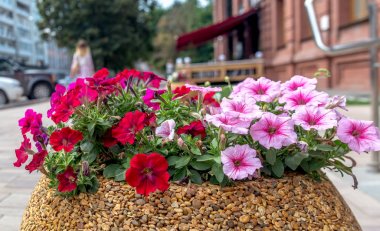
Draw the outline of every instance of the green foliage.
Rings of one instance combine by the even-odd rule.
[[[157,3],[153,0],[114,0],[100,1],[96,0],[76,1],[46,0],[37,1],[37,5],[41,16],[41,21],[37,24],[42,31],[45,38],[52,37],[62,46],[73,48],[79,39],[85,39],[89,42],[95,63],[98,68],[106,66],[114,70],[118,70],[131,65],[138,59],[147,57],[152,48],[151,42],[154,32],[154,25],[149,22],[154,19],[155,15],[151,14]]]
[[[211,0],[206,7],[202,7],[197,0],[188,0],[183,2],[177,2],[170,8],[166,10],[156,10],[155,15],[160,15],[156,25],[157,27],[156,34],[154,38],[154,53],[151,60],[154,65],[160,69],[164,69],[165,65],[168,60],[174,61],[177,56],[184,57],[188,56],[192,58],[192,62],[196,63],[199,62],[205,62],[213,59],[213,46],[211,41],[199,47],[194,47],[178,53],[175,48],[176,40],[177,36],[211,24],[213,23],[212,18],[212,5]]]

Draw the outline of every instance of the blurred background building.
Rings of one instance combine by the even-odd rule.
[[[342,55],[328,56],[315,45],[304,5],[304,0],[213,0],[213,25],[207,27],[207,31],[220,30],[213,36],[214,52],[214,61],[220,61],[251,62],[256,58],[262,58],[263,70],[262,74],[276,80],[286,80],[295,73],[311,77],[321,67],[328,69],[333,77],[319,81],[319,87],[323,89],[333,89],[345,91],[370,91],[370,56],[368,50],[357,51]],[[343,44],[369,39],[369,16],[367,6],[369,0],[319,0],[314,3],[318,22],[325,43],[329,46],[339,44]],[[186,46],[190,44],[197,45],[207,42],[208,37],[200,40],[196,32],[203,32],[198,30],[180,36],[177,42],[177,50],[182,38],[188,39]],[[231,21],[240,21],[231,27]],[[380,0],[374,0],[379,6]],[[190,35],[194,37],[189,39]]]
[[[314,43],[311,30],[305,9],[303,0],[263,0],[259,1],[245,0],[222,0],[214,2],[214,22],[222,21],[229,17],[247,12],[254,8],[259,9],[259,13],[260,43],[260,48],[264,58],[264,74],[283,81],[288,79],[294,73],[310,76],[320,67],[326,67],[334,77],[320,81],[320,88],[331,88],[345,90],[362,90],[366,91],[370,89],[370,57],[367,50],[331,57],[322,52]],[[320,0],[314,2],[319,25],[323,33],[323,38],[327,45],[342,44],[367,39],[369,35],[369,28],[367,0]],[[236,30],[223,36],[223,43],[215,39],[215,57],[225,54],[239,54],[240,47],[246,45],[241,42],[245,36],[250,35],[245,27],[242,33],[240,28],[236,28]],[[227,58],[246,58],[246,56],[236,56],[226,55]]]
[[[66,48],[59,48],[54,41],[43,41],[40,36],[40,32],[37,27],[36,23],[40,18],[36,4],[36,0],[0,0],[0,56],[14,60],[29,66],[46,66],[55,71],[61,71],[65,72],[68,70],[70,60],[69,53]]]

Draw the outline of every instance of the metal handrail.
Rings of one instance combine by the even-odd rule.
[[[364,49],[368,49],[370,52],[371,83],[372,92],[371,97],[372,119],[377,127],[379,126],[379,84],[378,69],[380,66],[378,63],[378,47],[380,43],[377,27],[378,27],[377,16],[377,5],[373,2],[369,3],[368,7],[369,11],[370,38],[363,41],[339,45],[334,45],[330,47],[325,44],[322,38],[317,21],[317,19],[313,4],[314,0],[305,0],[304,4],[306,9],[312,32],[315,42],[318,48],[319,48],[327,54],[331,56],[344,54],[353,52]],[[376,171],[380,172],[380,152],[373,152],[374,166]]]
[[[368,49],[374,46],[380,46],[380,39],[376,38],[367,39],[363,41],[344,44],[334,45],[330,47],[325,44],[322,38],[321,32],[320,32],[318,24],[316,15],[313,4],[314,0],[305,0],[304,4],[306,9],[311,28],[314,39],[317,46],[319,48],[327,54],[332,56],[336,55],[340,55],[353,52],[367,48]]]

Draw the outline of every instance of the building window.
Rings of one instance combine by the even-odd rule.
[[[312,33],[311,28],[308,17],[306,10],[304,6],[304,2],[302,1],[301,0],[300,9],[300,17],[301,35],[301,40],[306,40],[311,38],[312,37]]]
[[[284,4],[284,0],[277,0],[276,3],[277,3],[276,7],[277,25],[277,48],[281,48],[285,46],[285,20],[284,15],[285,17],[284,11],[285,9]]]
[[[339,5],[340,13],[339,11],[340,17],[340,24],[341,26],[345,26],[362,21],[368,19],[368,11],[367,0],[340,0]]]
[[[232,0],[226,0],[226,14],[227,18],[231,17],[233,15],[233,11]]]

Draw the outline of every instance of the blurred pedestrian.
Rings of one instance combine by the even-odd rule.
[[[70,77],[73,78],[89,77],[93,76],[94,72],[94,67],[92,58],[90,48],[85,40],[79,40],[76,46],[76,50],[73,57],[70,74]]]

